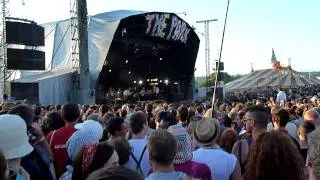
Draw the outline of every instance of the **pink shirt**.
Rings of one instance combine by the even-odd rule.
[[[174,164],[175,171],[180,172],[182,172],[188,175],[189,176],[196,178],[198,178],[202,180],[211,180],[211,172],[209,167],[205,164],[196,162],[190,160],[182,164]],[[153,173],[152,172],[152,168],[150,171],[149,169],[149,174]]]

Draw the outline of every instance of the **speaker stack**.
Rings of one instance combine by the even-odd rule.
[[[44,40],[44,28],[36,24],[35,22],[27,20],[15,18],[6,18],[6,33],[7,55],[7,70],[45,70],[45,52],[36,49],[40,47],[45,45]]]

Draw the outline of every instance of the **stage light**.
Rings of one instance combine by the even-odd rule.
[[[131,74],[131,71],[129,71],[128,74]]]
[[[125,63],[128,63],[128,60],[126,60]]]
[[[173,84],[178,85],[178,82],[176,82]]]
[[[162,58],[160,56],[160,61],[162,61]]]
[[[162,80],[160,80],[160,83],[162,83]]]
[[[168,79],[166,79],[165,82],[167,85],[169,83]]]
[[[143,82],[141,79],[139,82],[140,86]]]
[[[136,84],[136,81],[134,81],[134,84]]]
[[[111,72],[111,69],[109,69],[109,72]]]

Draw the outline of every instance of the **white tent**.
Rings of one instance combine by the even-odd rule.
[[[69,100],[70,100],[70,93],[72,89],[73,83],[71,55],[72,54],[71,43],[70,19],[59,21],[41,25],[45,28],[45,47],[46,59],[45,57],[46,71],[40,72],[21,71],[21,76],[12,82],[31,83],[39,83],[39,102],[44,105],[57,104],[62,104]],[[136,11],[121,10],[119,11],[115,11],[103,13],[92,16],[89,17],[88,34],[89,67],[91,83],[91,88],[94,89],[98,76],[101,71],[103,66],[114,35],[120,22],[120,20],[129,16],[145,13],[146,12]]]

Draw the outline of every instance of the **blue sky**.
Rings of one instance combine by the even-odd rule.
[[[291,59],[291,63],[293,68],[300,71],[320,71],[320,0],[231,0],[229,12],[222,59],[225,63],[225,70],[233,75],[237,73],[244,74],[250,72],[251,67],[250,63],[253,63],[254,69],[259,69],[270,68],[271,49],[274,48],[277,58],[283,64],[287,65],[289,56]],[[195,26],[198,33],[203,31],[203,24],[195,24],[197,20],[217,18],[219,21],[210,24],[210,38],[211,60],[217,59],[220,45],[227,0],[116,0],[87,0],[89,14],[91,15],[103,12],[122,9],[152,11],[160,11],[180,13],[185,11],[188,15],[178,14],[191,25]],[[24,0],[26,5],[22,6],[21,0],[10,0],[10,15],[16,17],[24,17],[42,23],[69,18],[69,0]],[[199,35],[201,42],[196,67],[197,68],[196,75],[205,75],[204,46],[204,39],[200,33]]]

